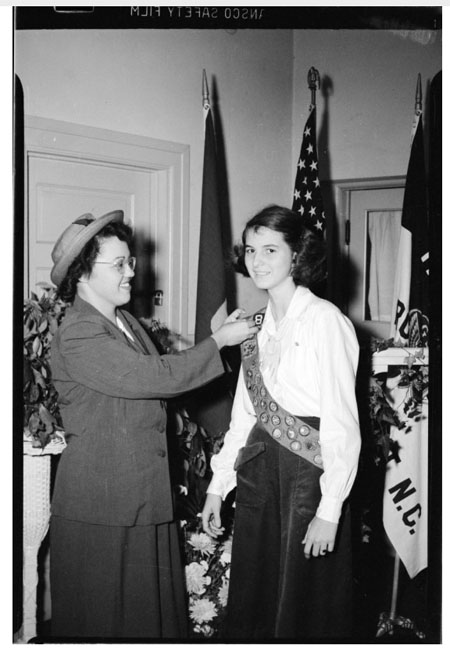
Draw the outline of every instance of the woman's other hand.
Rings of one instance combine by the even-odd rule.
[[[245,312],[241,309],[237,309],[232,313],[230,314],[220,328],[211,335],[216,342],[219,349],[221,349],[225,346],[231,346],[240,344],[258,331],[254,321],[251,317],[242,319],[238,318]]]
[[[221,517],[220,515],[222,500],[219,495],[208,493],[205,502],[202,513],[202,521],[203,529],[210,537],[216,538],[223,533],[224,529],[221,525]]]
[[[315,516],[309,524],[305,537],[301,543],[305,545],[304,552],[306,558],[321,556],[325,556],[329,552],[333,552],[338,524],[333,522],[327,521]]]

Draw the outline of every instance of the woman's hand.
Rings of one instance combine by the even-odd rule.
[[[219,349],[221,349],[225,346],[231,346],[239,344],[246,340],[252,335],[258,332],[258,329],[255,325],[253,318],[241,319],[238,318],[245,312],[241,309],[236,309],[233,313],[230,314],[220,328],[211,335],[216,342]]]
[[[221,496],[208,493],[205,502],[202,513],[202,520],[203,530],[209,535],[214,538],[216,538],[223,533],[224,529],[221,525],[221,518],[220,514],[222,502]]]
[[[305,537],[301,543],[305,545],[304,552],[306,558],[321,556],[326,555],[327,552],[333,552],[338,524],[330,521],[324,520],[315,516],[309,524]]]

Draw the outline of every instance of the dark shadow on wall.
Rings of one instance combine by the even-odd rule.
[[[336,210],[331,183],[331,164],[329,148],[329,115],[330,109],[329,100],[333,93],[333,82],[330,76],[324,75],[321,81],[321,94],[324,104],[323,111],[321,115],[320,128],[317,133],[317,147],[322,194],[327,225],[327,235],[326,233],[328,274],[326,290],[326,297],[344,310],[345,298],[345,291],[344,286],[348,281],[343,275],[343,263],[340,251],[340,243],[339,224],[337,220]]]
[[[132,251],[137,259],[135,274],[132,284],[133,291],[130,303],[130,311],[136,318],[151,318],[154,313],[154,294],[157,275],[153,267],[154,257],[157,250],[157,244],[137,230],[133,237]]]

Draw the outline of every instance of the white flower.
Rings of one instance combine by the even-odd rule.
[[[229,582],[227,579],[223,579],[223,583],[221,587],[218,592],[218,598],[219,602],[223,607],[226,606],[228,597],[229,586]]]
[[[199,633],[201,633],[207,637],[211,637],[214,633],[214,630],[210,625],[206,624],[202,625],[196,624],[194,627],[194,632]]]
[[[201,624],[211,621],[215,617],[217,616],[217,612],[214,603],[209,600],[205,599],[199,599],[192,602],[190,606],[189,612],[191,617],[196,623]]]
[[[225,565],[231,562],[231,554],[226,552],[223,552],[220,557],[220,562],[224,565]]]
[[[206,569],[205,564],[194,562],[185,567],[187,591],[191,594],[203,594],[205,587],[210,584],[211,578],[205,576]]]
[[[211,637],[214,633],[214,631],[212,627],[206,624],[200,628],[201,632],[207,637]]]
[[[188,542],[194,549],[200,551],[202,555],[206,554],[210,555],[214,553],[215,549],[215,545],[210,537],[206,533],[202,532],[202,533],[192,533]]]

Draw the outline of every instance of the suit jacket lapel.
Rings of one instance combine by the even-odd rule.
[[[93,306],[76,295],[73,305],[74,310],[83,313],[93,313],[102,317],[105,322],[110,326],[118,338],[124,342],[136,351],[146,354],[159,354],[157,349],[148,335],[137,320],[129,313],[119,309],[118,312],[120,318],[135,339],[133,343],[116,324],[111,322],[107,319]]]
[[[135,342],[131,342],[127,338],[127,342],[131,345],[138,351],[148,355],[151,354],[157,354],[158,352],[155,346],[150,338],[143,329],[137,320],[136,320],[127,312],[119,310],[120,317],[135,339]]]

